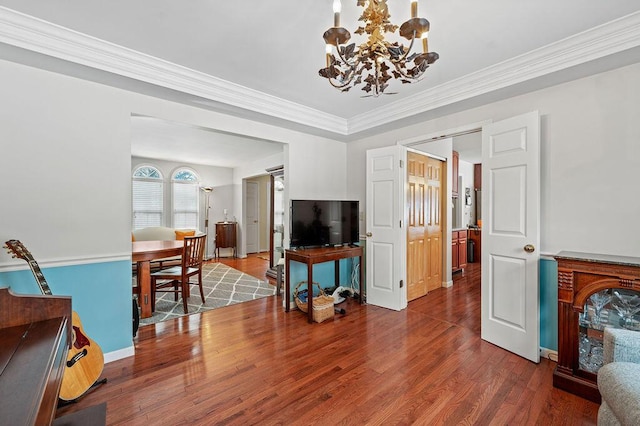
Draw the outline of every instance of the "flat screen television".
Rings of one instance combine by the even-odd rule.
[[[348,244],[354,244],[359,242],[359,201],[331,200],[291,200],[291,210],[290,215],[291,221],[290,244],[291,248],[304,247],[311,247],[334,246]]]

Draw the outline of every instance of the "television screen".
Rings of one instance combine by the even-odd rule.
[[[359,201],[329,200],[291,200],[291,230],[290,247],[299,247],[333,246],[347,244],[353,244],[359,242]]]

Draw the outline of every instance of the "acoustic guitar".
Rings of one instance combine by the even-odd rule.
[[[80,397],[95,384],[107,382],[106,380],[98,381],[104,366],[104,358],[102,350],[97,343],[87,336],[84,331],[78,314],[74,311],[72,315],[72,344],[68,354],[59,396],[62,401],[72,401]],[[50,288],[39,266],[30,253],[19,240],[10,240],[5,243],[5,247],[12,256],[25,260],[28,264],[43,294],[52,295]]]

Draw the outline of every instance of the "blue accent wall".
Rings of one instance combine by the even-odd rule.
[[[558,313],[557,282],[557,262],[553,259],[541,258],[539,271],[540,287],[540,346],[549,349],[557,351],[558,347]]]
[[[80,317],[83,328],[87,335],[99,345],[104,353],[125,349],[133,346],[132,333],[132,270],[130,261],[109,262],[57,267],[41,268],[53,295],[72,296],[72,307]],[[10,287],[12,292],[20,294],[42,294],[30,270],[29,269],[0,273],[0,287]]]
[[[334,286],[335,278],[335,263],[333,261],[313,265],[313,281],[318,283],[323,288],[329,288]],[[359,258],[349,258],[339,260],[340,276],[340,280],[339,285],[346,287],[350,287],[351,283],[351,273],[353,267],[358,267]],[[290,264],[290,272],[291,276],[290,280],[291,292],[290,296],[293,301],[293,291],[300,281],[307,281],[307,268],[306,264],[293,261]],[[300,288],[306,288],[305,283]],[[355,290],[358,290],[357,285]]]

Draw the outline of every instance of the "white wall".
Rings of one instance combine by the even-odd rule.
[[[487,105],[357,141],[347,145],[348,161],[347,179],[350,194],[363,200],[365,192],[364,179],[365,151],[369,148],[393,144],[397,141],[412,139],[488,120],[495,121],[539,109],[541,121],[541,252],[551,254],[566,250],[636,256],[640,254],[640,245],[634,235],[640,235],[640,199],[637,195],[637,172],[640,167],[640,64],[630,66]]]
[[[42,263],[74,261],[82,262],[131,254],[130,238],[131,158],[129,130],[130,111],[120,101],[119,93],[107,87],[69,78],[65,78],[31,68],[0,61],[0,143],[2,147],[0,158],[0,196],[3,206],[0,215],[0,241],[15,237],[24,242]],[[15,262],[5,256],[0,256],[0,266]]]

